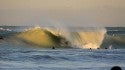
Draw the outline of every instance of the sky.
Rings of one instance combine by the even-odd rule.
[[[125,0],[0,0],[0,26],[4,25],[21,26],[58,26],[56,25],[65,26],[71,26],[80,27],[78,26],[87,27],[124,27],[125,25]]]

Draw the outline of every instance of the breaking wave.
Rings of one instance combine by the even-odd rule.
[[[125,48],[123,47],[125,44],[125,37],[122,33],[122,35],[111,33],[113,34],[109,34],[110,32],[105,28],[83,28],[83,30],[77,31],[79,30],[75,31],[76,30],[72,31],[70,30],[64,31],[63,29],[61,30],[60,31],[52,28],[44,28],[38,27],[34,27],[32,28],[26,28],[19,32],[13,30],[1,28],[3,32],[5,33],[3,34],[4,33],[0,33],[1,39],[1,41],[3,40],[7,42],[8,43],[10,43],[20,45],[25,45],[34,47],[49,48],[55,47],[56,48],[86,48],[84,49],[89,48],[95,49],[100,48]],[[5,31],[3,31],[3,30],[7,30]],[[2,39],[3,36],[4,39]]]

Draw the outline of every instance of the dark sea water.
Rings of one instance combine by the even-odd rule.
[[[6,44],[0,46],[2,49],[0,49],[0,70],[109,70],[114,66],[118,66],[122,67],[123,70],[125,69],[125,49],[102,49],[98,50],[80,49],[44,49],[22,48],[12,47],[11,45],[4,45]],[[7,47],[11,46],[10,48]]]
[[[23,28],[28,28],[26,27],[5,27],[1,27],[0,36],[1,37],[0,42],[0,70],[109,70],[114,66],[119,66],[124,70],[125,70],[125,51],[124,46],[125,48],[124,41],[124,30],[122,27],[121,30],[122,31],[116,30],[121,28],[107,28],[108,31],[107,32],[100,48],[101,49],[86,49],[77,47],[67,48],[58,48],[53,49],[51,48],[36,48],[32,47],[35,45],[30,45],[30,43],[25,43],[27,44],[22,43],[22,41],[15,39],[13,39],[15,34],[17,34],[17,32],[20,32],[25,29]],[[109,45],[113,45],[112,46],[111,48],[104,49],[105,47],[109,47]],[[92,45],[91,47],[93,47]],[[2,29],[3,28],[5,29]]]

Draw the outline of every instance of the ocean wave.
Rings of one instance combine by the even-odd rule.
[[[117,32],[119,32],[119,30],[116,31],[116,29],[114,30],[107,30],[104,28],[91,28],[93,29],[89,28],[82,28],[85,30],[75,31],[70,30],[68,31],[64,30],[66,31],[61,30],[59,31],[55,29],[51,28],[34,27],[29,28],[29,27],[25,29],[24,30],[23,28],[21,32],[16,32],[16,29],[14,32],[14,30],[9,32],[9,33],[5,31],[1,33],[0,34],[1,38],[2,36],[4,40],[6,40],[7,43],[10,43],[19,45],[35,47],[46,48],[53,48],[51,47],[60,48],[80,48],[85,49],[92,48],[90,49],[105,48],[125,48],[124,46],[125,44],[125,38],[123,30],[122,29],[122,34]],[[2,41],[2,38],[1,39]]]

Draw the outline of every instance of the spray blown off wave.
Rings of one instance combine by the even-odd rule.
[[[71,32],[69,36],[68,37],[70,38],[70,42],[74,45],[79,48],[90,48],[95,49],[99,48],[102,43],[103,39],[105,38],[106,30],[107,29],[101,28],[99,29],[92,29],[86,30],[75,32]]]
[[[45,29],[39,28],[32,28],[34,29],[30,29],[26,31],[22,32],[15,36],[18,38],[28,43],[42,47],[44,47],[49,48],[55,46],[53,47],[64,48],[68,48],[69,47],[68,43],[69,43],[64,37],[54,34],[49,31]]]
[[[105,36],[106,30],[99,30],[101,31],[97,31],[91,32],[93,31],[83,32],[77,32],[77,36],[75,37],[77,37],[74,43],[76,43],[76,45],[77,45],[81,48],[91,48],[95,49],[99,48],[102,43],[103,40]]]
[[[36,27],[34,28],[26,29],[24,30],[23,28],[23,31],[17,33],[13,33],[15,34],[11,36],[7,39],[11,39],[11,42],[13,39],[13,42],[20,44],[24,43],[29,45],[33,45],[44,48],[52,48],[53,46],[57,48],[67,48],[71,47],[76,48],[91,48],[95,49],[99,48],[103,41],[105,37],[106,31],[106,29],[104,28],[99,28],[91,29],[91,28],[86,30],[80,31],[70,31],[66,30],[68,31],[62,29],[62,30],[59,31],[55,29],[47,28]]]
[[[0,42],[2,43],[4,42],[19,45],[35,47],[48,48],[52,48],[54,46],[56,48],[88,48],[96,49],[99,48],[110,48],[108,47],[115,48],[124,48],[125,42],[125,32],[123,28],[119,28],[113,29],[115,28],[109,28],[114,30],[111,30],[103,28],[82,28],[84,29],[79,28],[80,30],[71,29],[69,30],[65,28],[64,30],[62,29],[58,30],[53,28],[49,28],[33,27],[4,27],[0,27]]]
[[[99,48],[102,43],[103,40],[105,36],[106,30],[104,29],[99,30],[97,29],[92,30],[88,31],[78,32],[64,32],[63,30],[58,33],[58,31],[54,30],[47,30],[39,28],[34,28],[36,29],[31,29],[27,31],[23,32],[17,36],[19,38],[31,43],[41,46],[47,46],[45,47],[56,46],[54,45],[59,46],[65,46],[79,48],[92,48],[94,49]]]

